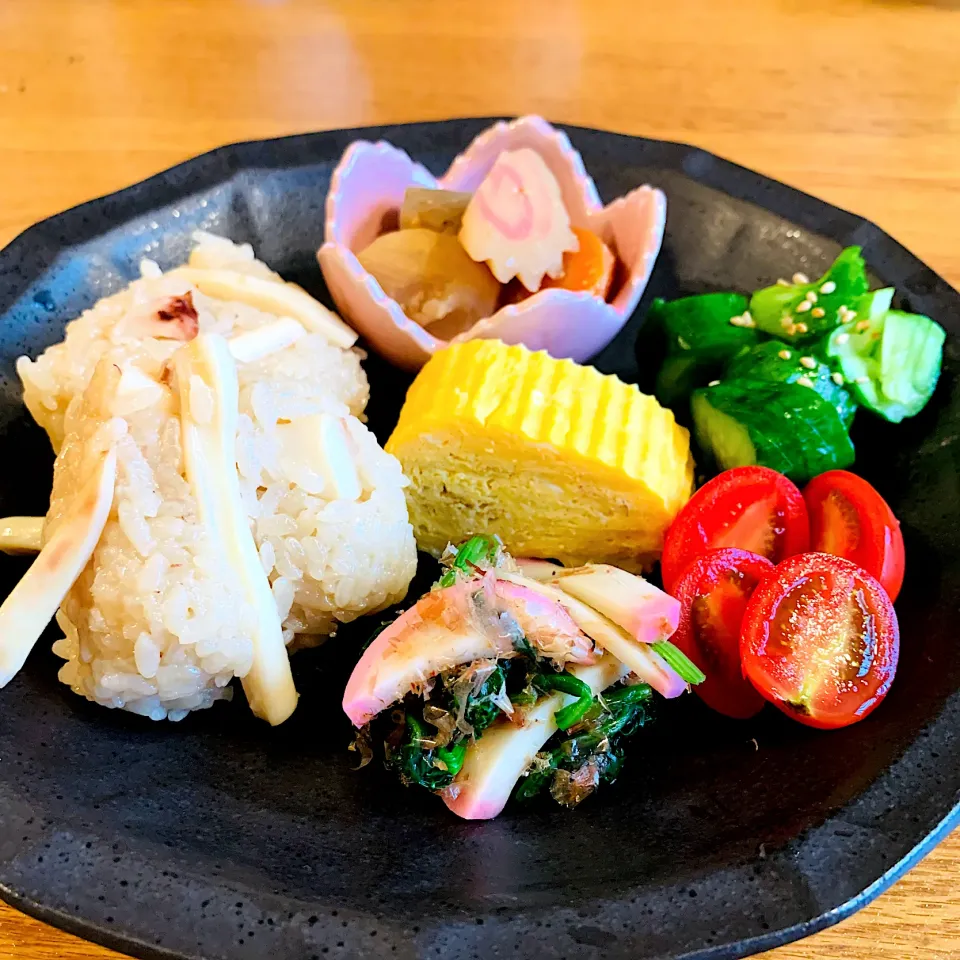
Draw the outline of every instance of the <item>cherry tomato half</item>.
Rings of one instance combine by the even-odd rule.
[[[734,546],[760,555],[776,563],[789,556],[809,550],[809,524],[806,505],[798,488],[786,477],[771,469],[758,466],[745,466],[725,471],[709,481],[697,491],[680,512],[667,532],[661,562],[664,589],[672,595],[678,578],[694,559],[708,550]]]
[[[704,553],[688,567],[676,584],[675,595],[681,604],[680,622],[670,641],[701,667],[708,679],[694,687],[696,694],[711,708],[732,718],[745,719],[757,714],[764,706],[764,699],[743,675],[740,652],[741,624],[751,595],[759,583],[774,573],[774,565],[764,557],[737,548],[727,548]]]
[[[745,675],[762,694],[786,714],[810,726],[827,729],[849,725],[866,717],[884,698],[896,673],[899,649],[899,628],[893,604],[877,580],[848,560],[821,553],[807,553],[788,558],[776,567],[773,576],[759,584],[748,604],[741,633],[741,657]]]
[[[847,471],[833,470],[820,475],[809,483],[803,493],[809,514],[811,531],[811,549],[849,559],[879,580],[891,599],[896,600],[904,578],[905,558],[903,539],[898,521],[884,499],[867,481]]]

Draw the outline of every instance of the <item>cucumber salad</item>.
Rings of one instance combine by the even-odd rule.
[[[894,424],[919,413],[931,398],[939,377],[945,333],[940,324],[925,316],[893,309],[894,288],[870,290],[860,247],[846,247],[823,276],[814,281],[799,273],[746,297],[738,293],[712,293],[653,303],[647,321],[665,334],[668,349],[655,384],[659,402],[676,408],[688,402],[696,439],[708,461],[722,470],[745,465],[769,466],[801,484],[825,471],[850,466],[855,456],[849,430],[858,406]]]

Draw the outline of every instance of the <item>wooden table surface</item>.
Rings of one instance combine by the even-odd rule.
[[[38,218],[122,187],[192,155],[227,142],[342,126],[451,117],[539,112],[554,120],[692,142],[869,217],[893,234],[956,285],[960,285],[960,10],[952,3],[912,3],[905,0],[670,0],[666,3],[631,0],[334,0],[0,0],[0,246]],[[764,955],[771,960],[940,960],[960,957],[960,834],[955,834],[900,883],[859,914],[827,932]],[[99,960],[115,954],[52,929],[0,904],[0,958]]]

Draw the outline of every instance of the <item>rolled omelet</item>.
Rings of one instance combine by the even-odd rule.
[[[441,350],[425,365],[411,387],[386,450],[398,459],[411,483],[405,494],[419,548],[438,556],[449,543],[494,529],[513,555],[556,559],[567,565],[606,562],[634,572],[649,568],[660,554],[666,529],[693,492],[693,468],[688,431],[677,424],[672,413],[634,386],[592,368],[492,340],[473,340]]]

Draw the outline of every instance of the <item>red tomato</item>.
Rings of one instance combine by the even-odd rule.
[[[745,675],[764,696],[788,715],[808,725],[825,729],[845,726],[863,719],[879,704],[888,691],[895,674],[899,650],[899,628],[892,602],[878,581],[850,561],[820,552],[792,556],[777,566],[773,576],[759,584],[747,606],[741,637],[741,657]]]
[[[811,549],[849,559],[879,580],[891,599],[895,600],[902,586],[905,564],[904,544],[898,521],[880,494],[865,480],[847,471],[833,470],[816,477],[806,487],[803,494],[809,512],[811,531]]]
[[[809,524],[806,505],[798,488],[782,474],[765,467],[747,466],[724,471],[700,488],[680,512],[667,532],[661,562],[664,589],[671,595],[680,575],[694,559],[709,550],[730,547],[740,548],[760,555],[776,563],[789,556],[809,550]]]
[[[702,669],[708,679],[692,688],[708,706],[721,713],[738,719],[745,719],[759,713],[765,700],[743,676],[740,655],[741,625],[749,598],[760,581],[773,574],[774,565],[764,557],[737,548],[725,548],[703,554],[690,565],[676,584],[675,595],[681,604],[680,621],[671,641]]]

